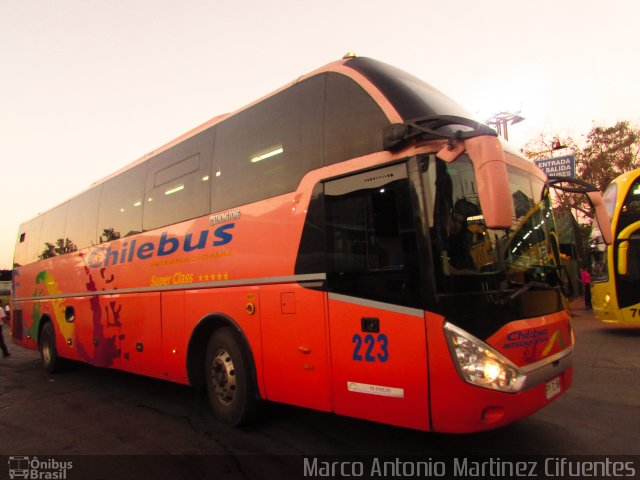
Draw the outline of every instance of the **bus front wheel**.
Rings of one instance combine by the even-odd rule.
[[[260,403],[254,378],[253,378],[246,353],[231,328],[225,327],[214,331],[209,340],[207,349],[205,370],[207,387],[209,399],[213,413],[219,419],[230,425],[236,426],[248,423],[255,417],[258,412]]]

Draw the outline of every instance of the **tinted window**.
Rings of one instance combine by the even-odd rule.
[[[616,228],[616,235],[620,234],[625,229],[634,223],[640,220],[640,176],[633,183],[628,190],[621,207]]]
[[[640,177],[634,181],[628,192],[625,200],[622,207],[621,213],[625,214],[640,215]]]
[[[413,221],[409,189],[405,165],[399,165],[330,182],[325,185],[326,231],[330,288],[336,292],[407,305],[419,305],[417,246],[416,233]]]
[[[70,252],[77,250],[77,246],[65,236],[65,228],[69,203],[68,202],[44,214],[40,238],[40,251],[38,254],[38,259],[44,259]]]
[[[17,266],[25,265],[38,260],[38,257],[42,250],[40,247],[40,238],[43,216],[40,216],[20,226],[14,257],[14,265]]]
[[[603,282],[609,280],[608,269],[607,245],[603,243],[597,243],[594,241],[591,246],[590,255],[590,262],[591,282]]]
[[[103,184],[98,223],[98,234],[100,242],[103,242],[125,237],[142,231],[142,213],[144,201],[144,187],[147,162],[146,162],[122,173]]]
[[[214,151],[212,210],[219,211],[295,190],[302,176],[311,169],[322,166],[322,106],[324,91],[324,76],[321,75],[302,82],[235,115],[218,126]]]
[[[211,161],[213,145],[213,129],[202,133],[162,153],[151,159],[147,176],[144,211],[144,230],[149,230],[204,215],[210,212]]]
[[[389,122],[380,108],[362,88],[350,78],[337,74],[329,74],[327,78],[327,90],[325,106],[324,125],[325,139],[324,143],[325,159],[325,164],[330,164],[382,150],[383,129]]]
[[[67,217],[66,236],[78,249],[83,249],[89,247],[98,243],[96,231],[98,211],[102,186],[98,186],[86,192],[71,200]]]
[[[619,221],[617,227],[618,233],[632,225],[640,221],[640,176],[631,185],[621,208]],[[629,234],[629,242],[627,252],[627,279],[634,279],[636,280],[640,278],[640,230],[637,229]],[[623,293],[621,289],[621,297],[623,294],[627,297],[620,303],[632,304],[637,303],[637,284],[626,285],[627,293]],[[635,288],[635,293],[632,293]]]

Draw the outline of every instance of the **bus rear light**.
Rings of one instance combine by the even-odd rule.
[[[523,371],[502,355],[483,342],[461,329],[449,323],[445,323],[444,330],[454,362],[459,373],[464,380],[474,385],[510,393],[515,393],[521,390],[525,382],[526,376]]]

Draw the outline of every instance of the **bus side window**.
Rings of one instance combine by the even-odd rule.
[[[80,250],[90,247],[97,244],[96,224],[95,220],[97,216],[102,188],[102,185],[98,185],[75,198],[70,201],[65,233],[67,239]],[[95,221],[87,221],[92,218]]]
[[[142,232],[142,212],[143,208],[145,176],[148,162],[144,162],[103,183],[98,219],[98,234],[100,243],[114,240]]]
[[[343,75],[332,73],[327,76],[324,122],[324,164],[327,165],[382,150],[382,132],[384,127],[390,123],[376,102],[353,80]]]
[[[204,215],[210,212],[211,165],[213,152],[213,138],[215,133],[214,129],[209,129],[157,155],[150,160],[147,174],[144,198],[143,223],[144,232]]]
[[[41,260],[77,250],[77,246],[65,236],[65,228],[69,206],[69,202],[67,202],[45,213],[42,226],[40,241],[40,250],[37,257]]]
[[[14,265],[19,266],[28,264],[37,261],[41,252],[40,243],[40,239],[43,221],[44,216],[41,215],[21,226],[19,232],[19,240],[16,246],[14,258]]]
[[[628,193],[624,201],[623,205],[621,209],[621,215],[627,214],[634,217],[634,220],[640,220],[640,177],[636,179],[629,189]]]
[[[608,280],[607,246],[603,243],[594,243],[590,252],[591,276],[592,282],[604,282]]]
[[[304,174],[322,165],[322,106],[325,84],[325,75],[318,75],[301,82],[236,114],[220,123],[216,128],[213,159],[213,184],[211,205],[213,211],[219,211],[282,194],[295,190]]]
[[[326,231],[328,259],[329,288],[338,293],[407,305],[415,303],[418,296],[417,239],[413,220],[409,185],[404,164],[329,182],[325,185]]]

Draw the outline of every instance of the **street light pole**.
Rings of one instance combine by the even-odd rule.
[[[525,119],[524,117],[520,116],[519,112],[515,113],[509,112],[504,111],[496,114],[492,117],[487,120],[486,123],[491,126],[494,126],[498,134],[508,141],[508,125],[513,125],[519,123]]]

